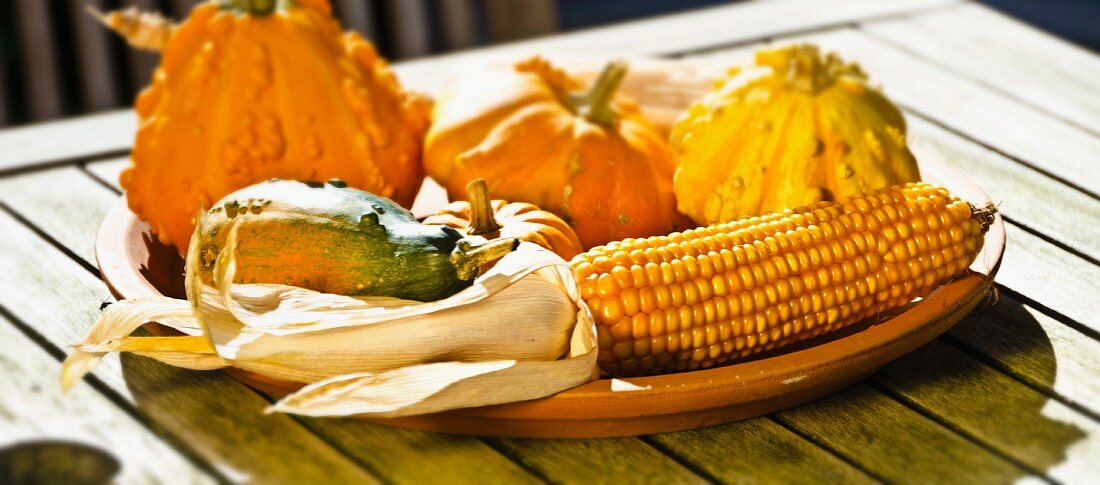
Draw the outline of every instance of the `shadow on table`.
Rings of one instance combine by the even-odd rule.
[[[819,400],[778,413],[780,421],[819,442],[830,443],[837,453],[872,470],[878,459],[867,448],[903,458],[911,470],[931,470],[974,466],[966,471],[979,475],[998,476],[994,470],[981,470],[982,466],[998,468],[1001,473],[1008,467],[994,457],[980,458],[965,456],[975,449],[963,440],[950,440],[933,445],[958,448],[944,453],[959,457],[959,462],[943,462],[940,457],[923,456],[906,447],[921,432],[901,428],[907,417],[897,415],[898,410],[874,409],[880,389],[920,413],[934,416],[949,429],[932,424],[947,434],[959,429],[968,439],[998,455],[1007,456],[1038,472],[1045,472],[1066,460],[1069,447],[1087,436],[1079,427],[1051,417],[1049,396],[1034,389],[1051,390],[1057,377],[1057,360],[1048,335],[1029,309],[1009,297],[1001,297],[997,304],[975,310],[944,336],[889,364],[863,383]],[[680,433],[679,442],[706,440],[718,442],[718,435],[745,433],[740,428],[760,425],[751,421]],[[800,467],[813,467],[815,455],[801,455]],[[706,460],[712,463],[723,463],[723,453],[738,453],[728,449]],[[900,410],[911,419],[926,419]],[[745,469],[751,477],[762,471]],[[909,476],[909,480],[921,480],[921,476]],[[901,435],[917,432],[915,437]],[[884,430],[895,430],[897,436]]]
[[[106,452],[90,446],[73,442],[59,441],[31,441],[0,448],[0,483],[16,485],[27,484],[103,484],[110,483],[120,469],[119,461]]]

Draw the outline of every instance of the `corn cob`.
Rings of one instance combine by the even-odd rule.
[[[615,376],[642,375],[707,368],[817,336],[902,306],[965,272],[983,245],[983,234],[994,219],[994,207],[977,208],[942,189],[922,182],[884,188],[832,202],[822,202],[770,214],[644,239],[628,239],[593,248],[570,261],[580,277],[582,296],[596,317],[601,372]]]

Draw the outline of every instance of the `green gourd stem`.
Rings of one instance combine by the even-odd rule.
[[[604,68],[587,93],[579,98],[574,99],[576,112],[591,122],[605,126],[611,126],[616,122],[617,118],[616,114],[611,106],[611,102],[626,74],[628,69],[627,63],[623,61],[611,61]]]
[[[481,266],[501,258],[516,249],[520,243],[518,238],[504,238],[502,239],[495,239],[482,244],[474,245],[465,239],[458,241],[455,250],[451,253],[450,259],[456,270],[457,277],[461,280],[466,281],[470,280],[477,276]]]
[[[495,219],[491,202],[488,193],[488,188],[484,179],[479,178],[472,181],[466,186],[467,200],[470,207],[470,224],[467,234],[474,235],[482,235],[491,234],[499,231],[502,227]]]
[[[273,14],[286,0],[224,0],[222,3],[222,8],[230,8],[249,15],[256,16],[265,16]]]

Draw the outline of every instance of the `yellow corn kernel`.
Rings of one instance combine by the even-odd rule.
[[[580,279],[580,292],[597,319],[598,363],[603,373],[620,376],[660,373],[719,365],[829,332],[904,305],[963,273],[979,251],[995,212],[991,207],[976,208],[938,187],[917,183],[878,189],[835,202],[824,201],[784,211],[661,236],[610,243],[577,256],[572,263]]]

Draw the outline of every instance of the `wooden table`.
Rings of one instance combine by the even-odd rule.
[[[625,480],[655,482],[827,481],[1002,482],[1025,477],[1068,482],[1100,478],[1100,130],[1100,58],[976,4],[936,0],[851,0],[828,2],[790,0],[716,8],[397,65],[405,84],[427,90],[455,63],[535,52],[741,59],[766,41],[811,40],[858,62],[907,113],[912,147],[920,159],[939,159],[966,172],[999,201],[1007,222],[1008,245],[998,279],[999,299],[975,312],[947,334],[855,386],[820,401],[750,421],[680,433],[607,440],[478,439],[396,429],[352,420],[308,419],[261,413],[269,400],[222,373],[181,371],[140,357],[111,357],[69,395],[58,392],[58,370],[68,345],[81,339],[109,294],[99,278],[92,249],[97,226],[119,196],[116,180],[135,132],[132,113],[118,112],[0,132],[0,370],[0,447],[32,439],[86,443],[117,459],[123,482],[277,481],[282,482],[568,482]]]

